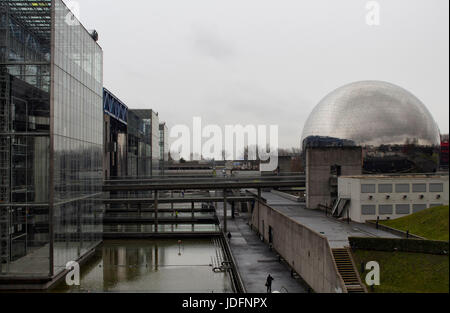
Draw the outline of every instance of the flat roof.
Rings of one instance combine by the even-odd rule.
[[[18,22],[30,32],[34,34],[44,44],[50,44],[51,37],[52,19],[51,13],[52,7],[52,0],[41,0],[37,1],[33,0],[2,0],[2,6],[9,7],[9,14]],[[90,33],[80,20],[74,15],[74,17],[79,23],[82,29],[91,37]],[[64,1],[60,0],[60,3],[66,7],[66,9],[73,13]],[[93,39],[92,39],[99,48],[102,49],[99,43]]]

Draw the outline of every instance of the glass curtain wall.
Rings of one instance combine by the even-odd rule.
[[[95,203],[92,198],[101,193],[102,181],[103,110],[102,99],[102,50],[83,27],[79,24],[61,0],[0,0],[0,15],[0,279],[8,281],[13,277],[49,278],[64,270],[67,261],[76,261],[102,240],[102,205]]]
[[[152,176],[156,176],[160,175],[160,159],[159,140],[160,136],[159,127],[159,117],[157,113],[153,111],[151,111],[151,165],[151,174]]]
[[[128,110],[128,176],[133,177],[152,177],[152,165],[159,166],[158,163],[152,163],[154,157],[157,161],[159,158],[159,121],[156,114],[151,110],[142,110]],[[155,124],[156,126],[156,137],[154,132]],[[155,150],[151,148],[155,146]]]
[[[142,137],[140,130],[140,120],[138,116],[131,111],[129,111],[128,116],[128,134],[127,172],[128,177],[138,177],[138,170],[139,148],[139,143]]]
[[[53,200],[53,268],[55,274],[64,269],[68,261],[77,260],[102,241],[102,229],[103,207],[93,200],[102,193],[103,141],[103,111],[102,50],[83,27],[72,18],[72,14],[61,0],[54,0],[55,7],[54,28],[55,41],[53,93],[54,97],[53,110]]]
[[[160,175],[165,175],[165,169],[168,165],[169,150],[168,133],[168,128],[166,124],[162,122],[159,127],[159,139],[160,157],[159,155],[160,163]]]
[[[30,1],[18,1],[0,0],[0,7],[0,279],[12,277],[48,277],[50,273],[51,244],[49,218],[49,199],[50,103],[51,17],[51,1],[40,0],[38,7]]]

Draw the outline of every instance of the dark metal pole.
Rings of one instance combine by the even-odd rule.
[[[173,217],[174,211],[173,213],[174,208],[174,204],[172,201],[171,205],[172,215]],[[173,189],[171,192],[171,197],[173,200]]]
[[[155,218],[155,232],[158,232],[158,192],[156,189],[154,192],[154,202]]]
[[[195,217],[194,211],[195,207],[195,203],[193,202],[191,203],[192,219],[196,218]]]
[[[235,202],[233,201],[231,205],[232,211],[232,219],[235,219]]]
[[[261,188],[258,188],[258,192],[257,207],[257,214],[258,218],[257,223],[258,233],[260,233],[260,209],[261,193]]]
[[[154,260],[155,267],[156,272],[158,270],[159,260],[159,255],[158,251],[159,252],[158,246],[156,243],[154,250],[155,262]]]
[[[226,189],[224,189],[223,191],[224,203],[223,201],[224,205],[224,233],[228,232],[227,231],[227,198]]]

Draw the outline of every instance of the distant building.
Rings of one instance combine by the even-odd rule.
[[[163,175],[165,174],[165,170],[168,165],[169,157],[169,135],[168,128],[166,124],[167,123],[160,123],[159,128],[159,135],[160,163],[160,174]]]
[[[329,147],[325,148],[315,147],[306,149],[306,206],[310,209],[327,208],[331,207],[337,198],[337,177],[344,175],[362,175],[362,151],[361,147]]]
[[[160,169],[160,161],[163,157],[160,150],[160,130],[158,113],[150,109],[131,109],[110,91],[104,87],[103,92],[104,124],[104,175],[105,179],[117,177],[149,177],[159,175]]]
[[[351,220],[363,223],[368,220],[384,219],[393,219],[408,215],[432,207],[440,206],[449,204],[449,176],[427,175],[399,175],[391,176],[363,175],[361,176],[342,176],[338,178],[338,200],[335,205],[336,210],[335,215],[341,217],[345,217],[349,216]]]
[[[290,153],[289,154],[285,154],[281,155],[278,156],[278,162],[279,172],[282,173],[287,173],[300,172],[302,169],[302,163],[301,161],[300,154]]]
[[[160,157],[159,134],[160,136],[159,125],[159,118],[158,113],[150,109],[130,109],[128,112],[128,154],[127,158],[128,168],[128,176],[133,177],[149,177],[159,175],[160,168],[159,163]]]
[[[104,88],[103,93],[104,123],[104,156],[103,160],[104,164],[104,177],[107,179],[117,177],[127,177],[127,144],[128,122],[128,107],[110,91]]]
[[[441,152],[440,165],[441,169],[448,170],[449,168],[449,140],[448,135],[443,135],[441,141]]]

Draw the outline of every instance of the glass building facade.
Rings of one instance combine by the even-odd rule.
[[[80,260],[102,240],[103,205],[95,202],[95,198],[102,193],[103,115],[102,50],[86,29],[77,21],[61,0],[22,1],[2,0],[0,11],[0,237],[0,284],[21,277],[50,280],[66,269],[67,262]]]
[[[160,163],[160,175],[165,175],[165,170],[168,165],[169,157],[169,137],[168,128],[166,124],[162,122],[159,126],[159,135]]]
[[[103,90],[104,126],[104,155],[103,160],[104,164],[103,168],[104,172],[104,178],[107,179],[118,177],[127,177],[127,131],[128,107],[110,91],[105,88]]]
[[[152,110],[142,109],[139,110],[133,109],[128,110],[128,177],[149,177],[159,175],[160,168],[159,167],[160,152],[159,147],[159,117],[157,113]]]

